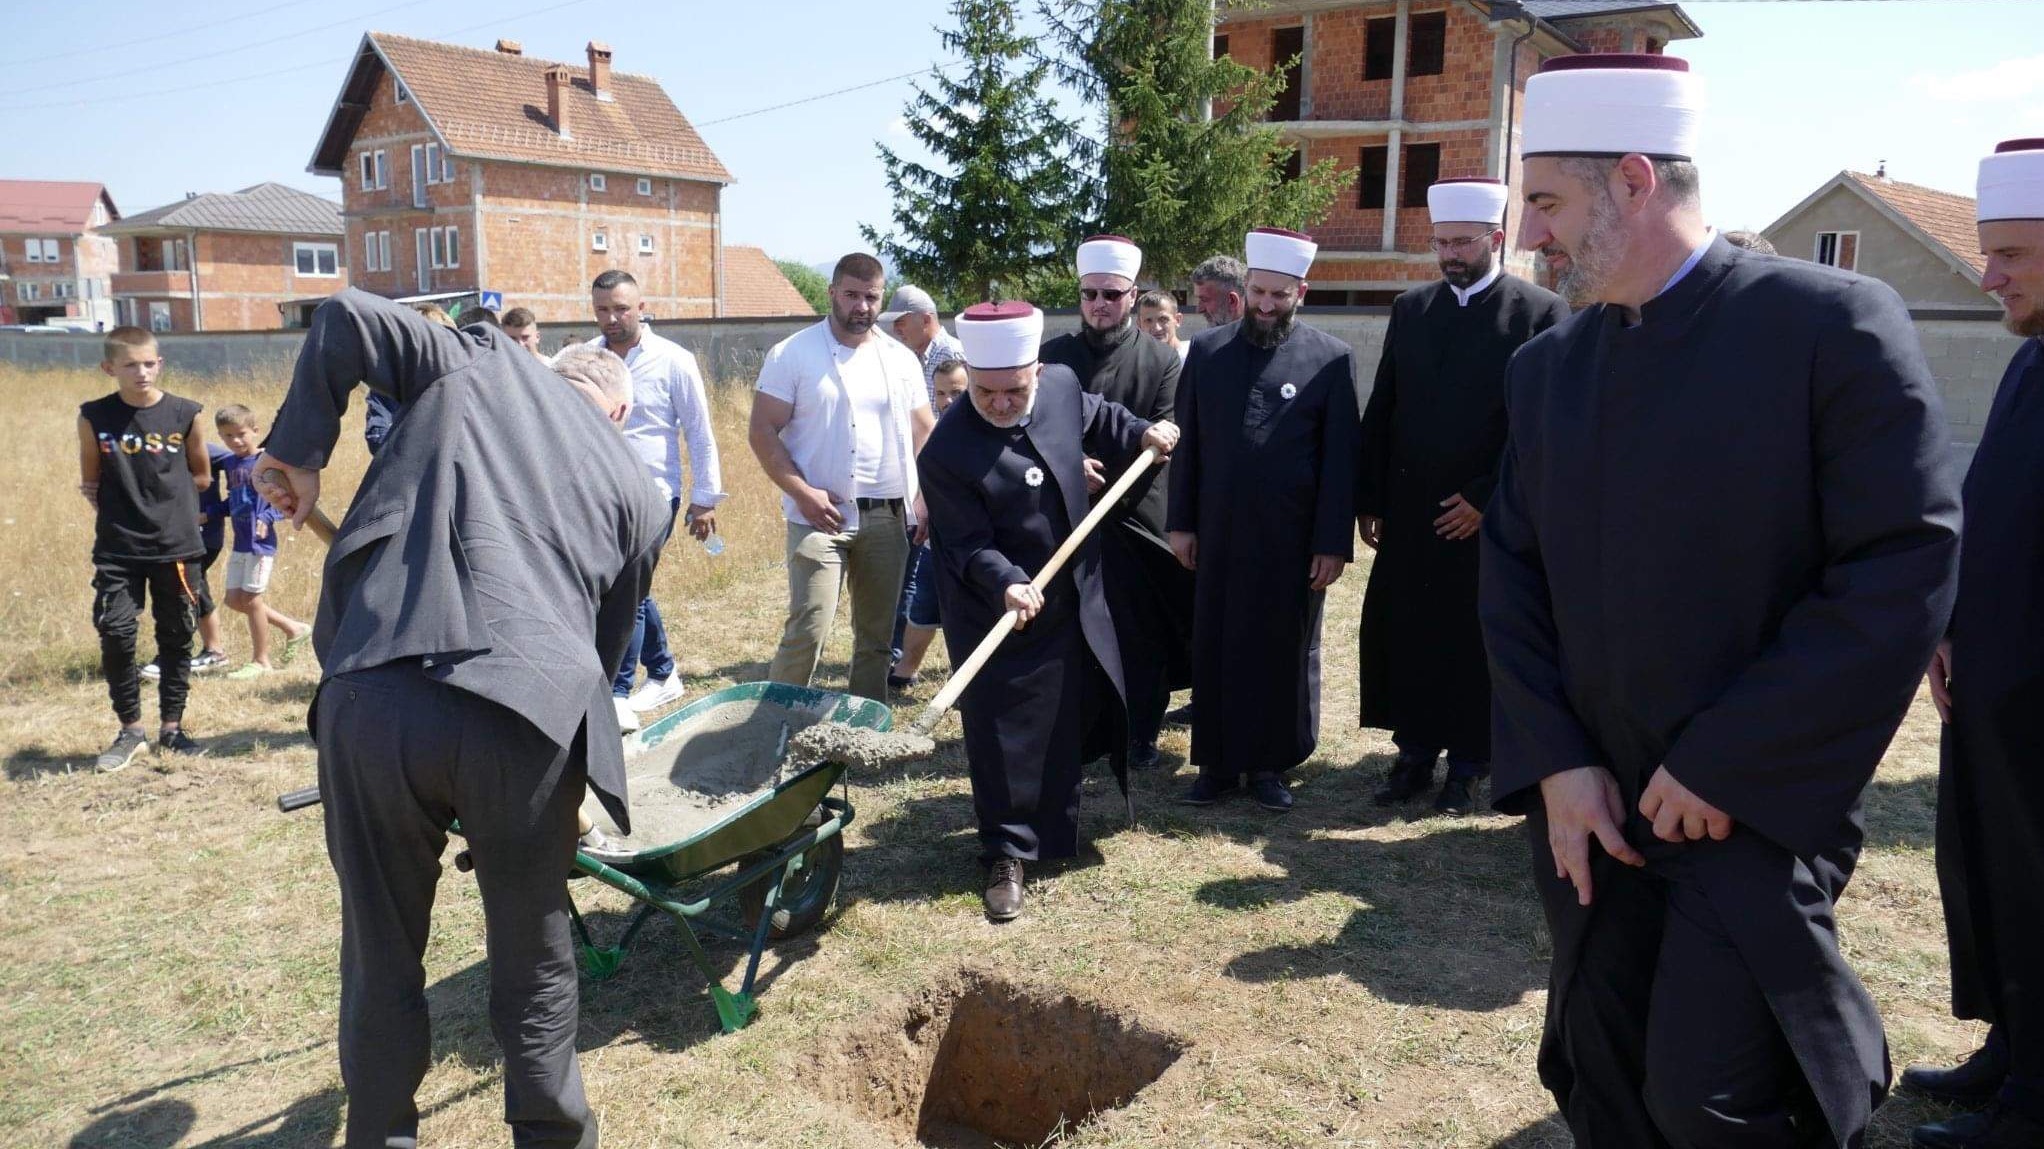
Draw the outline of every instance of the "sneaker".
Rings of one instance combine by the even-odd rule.
[[[257,678],[270,673],[272,668],[263,665],[259,663],[251,662],[225,675],[226,679],[232,681],[245,681]]]
[[[1264,809],[1280,813],[1289,812],[1294,804],[1294,797],[1284,783],[1281,775],[1276,773],[1259,773],[1250,775],[1248,786],[1249,792],[1257,804]]]
[[[626,697],[614,697],[615,711],[621,733],[630,734],[640,729],[641,723],[639,715]]]
[[[193,674],[209,673],[224,667],[229,661],[228,655],[223,651],[213,650],[206,650],[191,659],[189,663],[189,671]],[[156,677],[161,673],[154,662],[145,669],[145,677]]]
[[[201,757],[207,754],[207,749],[193,739],[181,727],[166,733],[160,733],[157,748],[158,753],[168,753],[192,757]]]
[[[158,681],[161,677],[161,669],[157,661],[151,661],[140,668],[139,675],[143,680]]]
[[[116,772],[128,766],[147,744],[146,736],[139,730],[123,728],[109,747],[96,758],[95,767],[100,772]]]
[[[627,702],[631,709],[642,714],[657,710],[683,698],[686,690],[677,671],[664,679],[649,679],[630,695]]]

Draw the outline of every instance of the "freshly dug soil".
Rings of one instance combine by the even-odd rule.
[[[682,724],[656,745],[627,761],[627,781],[633,832],[624,836],[592,798],[583,804],[607,840],[598,855],[624,855],[684,841],[718,822],[782,780],[787,740],[818,723],[812,714],[753,699],[722,704]]]

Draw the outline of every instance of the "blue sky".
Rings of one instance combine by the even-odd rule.
[[[874,144],[909,145],[900,116],[912,82],[903,79],[763,114],[730,117],[923,68],[939,58],[943,0],[903,0],[859,7],[808,0],[603,4],[585,0],[496,0],[489,6],[430,0],[230,0],[201,4],[102,0],[86,28],[60,5],[23,6],[10,12],[0,65],[9,81],[0,101],[8,147],[0,150],[0,177],[102,180],[127,213],[154,207],[192,191],[227,190],[271,179],[339,198],[338,184],[303,170],[362,31],[372,28],[487,47],[500,35],[522,41],[528,55],[579,62],[589,38],[611,43],[617,69],[655,75],[740,181],[726,195],[727,238],[812,264],[860,246],[859,223],[885,224],[889,205]],[[2044,134],[2044,4],[2031,0],[1920,0],[1736,3],[1685,3],[1706,37],[1673,46],[1708,78],[1713,102],[1702,160],[1708,213],[1722,226],[1763,226],[1843,167],[1870,171],[1884,158],[1894,178],[1969,193],[1978,155],[2002,137]]]

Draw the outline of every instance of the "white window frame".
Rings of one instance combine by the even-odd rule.
[[[446,253],[446,267],[459,269],[460,265],[460,242],[458,226],[451,225],[444,228]]]
[[[590,243],[592,251],[602,253],[609,251],[607,233],[601,230],[592,232]]]
[[[605,173],[591,172],[586,176],[589,190],[600,193],[607,191],[607,179]]]
[[[636,194],[643,196],[651,196],[653,192],[652,179],[645,177],[639,177],[636,181]]]
[[[376,237],[380,258],[380,270],[387,273],[393,270],[391,251],[391,233],[387,230],[378,232]]]
[[[20,302],[35,302],[40,300],[40,284],[36,282],[25,281],[17,283],[17,296]]]
[[[383,190],[388,188],[388,168],[387,151],[379,148],[375,153],[375,189]]]
[[[414,229],[414,237],[416,282],[418,291],[423,293],[431,290],[433,281],[430,265],[430,238],[426,229]]]
[[[339,274],[338,244],[298,241],[293,243],[294,272],[300,278],[336,278]],[[322,254],[330,259],[329,269],[324,271],[319,270]],[[312,270],[303,270],[301,264],[302,258],[310,255]]]
[[[430,173],[425,166],[423,146],[415,144],[410,147],[412,192],[412,206],[422,208],[429,205],[427,186],[430,181]]]
[[[424,160],[427,184],[435,184],[441,182],[441,167],[440,146],[435,142],[429,142],[424,145]]]
[[[42,263],[40,242],[39,238],[33,237],[24,238],[24,263]]]
[[[69,281],[59,280],[52,284],[52,296],[56,299],[68,299],[74,297],[74,284]]]
[[[440,156],[439,178],[441,183],[452,183],[455,177],[455,169],[451,154],[448,150],[443,147]]]
[[[1812,261],[1827,266],[1837,267],[1849,271],[1856,271],[1858,257],[1863,240],[1859,230],[1818,231],[1814,237]],[[1837,261],[1847,236],[1853,240],[1854,264],[1848,267],[1842,265]],[[1825,242],[1828,237],[1831,242],[1831,258],[1825,259]]]
[[[366,150],[360,154],[360,179],[359,190],[366,191],[374,190],[376,186],[376,166],[375,158],[377,153]]]
[[[654,254],[656,250],[654,236],[650,233],[639,233],[637,247],[638,254]]]
[[[42,240],[44,259],[44,263],[57,263],[62,261],[62,255],[61,240],[57,238],[46,238]]]
[[[149,302],[149,313],[148,324],[151,331],[157,333],[172,331],[172,321],[169,302],[160,300]]]
[[[401,105],[411,102],[411,95],[406,85],[401,81],[395,81],[394,86],[394,104]]]

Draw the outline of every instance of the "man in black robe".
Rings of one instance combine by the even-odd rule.
[[[1074,855],[1082,763],[1108,753],[1126,795],[1126,713],[1120,657],[1103,590],[1098,536],[1089,539],[1040,593],[1031,583],[1089,509],[1084,461],[1090,454],[1118,475],[1146,445],[1168,454],[1178,437],[1171,423],[1151,424],[1081,389],[1067,368],[1038,363],[1043,315],[1027,303],[980,304],[961,314],[957,327],[970,372],[969,403],[951,405],[917,458],[938,569],[940,614],[953,666],[962,663],[1007,612],[1018,612],[1023,624],[982,667],[960,699],[983,861],[989,869],[983,900],[990,920],[1007,922],[1023,909],[1024,863]]]
[[[1977,202],[1981,248],[1987,259],[1981,286],[2002,300],[2007,329],[2024,338],[2000,384],[1963,486],[1965,518],[1958,596],[1950,628],[1931,665],[1930,688],[1945,724],[1938,804],[1937,862],[1949,941],[1955,1016],[1992,1023],[1984,1048],[1954,1070],[1914,1068],[1903,1074],[1904,1088],[1979,1110],[1916,1129],[1915,1143],[1933,1149],[2044,1146],[2044,592],[2044,312],[2044,138],[2005,143],[1981,164]]]
[[[1540,1070],[1582,1148],[1861,1146],[1890,1070],[1878,1012],[1838,948],[1834,910],[1862,846],[1862,795],[1906,710],[1951,608],[1959,523],[1940,399],[1902,300],[1883,283],[1816,264],[1751,255],[1714,236],[1704,223],[1693,156],[1702,92],[1680,59],[1586,55],[1553,59],[1527,85],[1522,243],[1542,251],[1564,297],[1585,308],[1524,346],[1507,369],[1508,444],[1483,528],[1479,611],[1492,666],[1494,795],[1501,811],[1525,814],[1554,951]]]
[[[1165,537],[1165,504],[1168,488],[1168,465],[1144,476],[1101,529],[1102,575],[1119,645],[1129,705],[1129,766],[1138,770],[1154,768],[1160,760],[1156,742],[1171,691],[1190,685],[1190,626],[1192,610],[1192,575],[1178,564]],[[1041,362],[1069,367],[1086,391],[1118,404],[1148,422],[1172,421],[1180,364],[1171,348],[1139,331],[1133,319],[1141,251],[1123,236],[1095,236],[1080,245],[1077,257],[1082,325],[1079,331],[1049,339],[1042,348]],[[1097,460],[1088,460],[1096,489],[1105,482]]]
[[[1393,305],[1376,379],[1362,419],[1357,506],[1362,539],[1377,551],[1364,603],[1360,634],[1361,726],[1391,730],[1398,757],[1373,799],[1379,806],[1403,802],[1429,789],[1436,760],[1446,751],[1447,774],[1433,807],[1459,817],[1474,810],[1473,784],[1489,771],[1490,685],[1477,613],[1478,528],[1496,482],[1496,467],[1505,440],[1504,373],[1510,358],[1528,339],[1567,317],[1569,308],[1554,293],[1503,272],[1502,255],[1507,188],[1498,180],[1460,179],[1437,182],[1428,193],[1441,282],[1402,293]]]
[[[1295,321],[1316,247],[1310,238],[1295,232],[1259,228],[1246,237],[1248,312],[1240,321],[1196,335],[1182,373],[1177,406],[1184,442],[1174,461],[1167,512],[1170,544],[1182,564],[1195,572],[1192,759],[1200,772],[1183,801],[1205,806],[1243,785],[1267,809],[1283,812],[1293,804],[1282,774],[1312,754],[1319,729],[1321,626],[1325,592],[1353,557],[1354,470],[1358,429],[1352,350],[1341,341]]]

